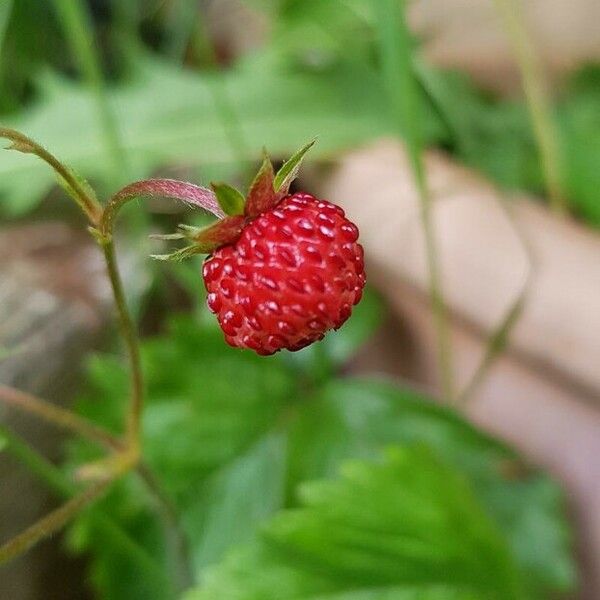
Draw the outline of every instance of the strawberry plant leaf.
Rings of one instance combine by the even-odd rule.
[[[449,409],[435,405],[420,394],[380,380],[350,379],[329,382],[321,391],[315,404],[301,411],[290,435],[290,481],[292,486],[306,480],[333,474],[342,460],[355,457],[375,457],[381,447],[396,443],[425,444],[449,462],[462,470],[472,483],[474,491],[490,515],[499,523],[518,562],[527,574],[526,585],[535,597],[545,598],[552,592],[566,592],[574,586],[575,574],[571,556],[569,531],[561,517],[564,508],[559,488],[539,472],[523,468],[517,455],[510,449],[480,432]],[[509,470],[519,474],[512,480],[505,475]],[[544,539],[544,552],[536,545],[538,539]]]
[[[382,462],[353,461],[344,463],[337,478],[302,484],[299,491],[300,507],[277,514],[264,529],[260,539],[241,553],[232,553],[224,563],[207,571],[203,585],[186,596],[186,600],[214,600],[222,598],[277,600],[284,598],[322,599],[329,598],[415,598],[428,597],[441,598],[522,599],[523,595],[519,574],[498,527],[486,514],[460,473],[423,448],[410,446],[389,448]]]
[[[294,72],[275,72],[265,68],[259,57],[225,73],[195,73],[177,70],[155,58],[143,57],[134,64],[135,78],[108,90],[107,94],[120,127],[123,144],[131,163],[131,178],[143,178],[165,165],[182,164],[205,169],[233,164],[234,160],[227,132],[223,127],[212,91],[215,84],[225,88],[244,131],[247,147],[253,150],[266,146],[274,156],[287,156],[310,132],[319,133],[321,141],[316,152],[324,156],[385,134],[388,129],[383,116],[379,78],[371,70],[350,68],[343,65],[328,73]],[[37,140],[91,181],[103,184],[105,192],[113,191],[108,158],[98,133],[93,111],[93,102],[85,89],[55,75],[47,75],[38,81],[38,101],[20,112],[18,116],[6,119],[6,125],[17,128]],[[22,214],[35,207],[54,182],[53,173],[36,159],[15,153],[2,153],[0,164],[0,210],[7,214]],[[440,134],[439,124],[432,118],[428,132]],[[158,102],[148,102],[146,98],[158,98]],[[256,155],[244,157],[252,161]]]
[[[276,204],[279,198],[274,189],[274,175],[273,166],[268,155],[265,154],[264,159],[258,172],[250,187],[247,198],[245,209],[246,216],[250,217],[254,217],[271,208]]]
[[[237,189],[226,183],[211,183],[211,187],[215,193],[219,204],[225,214],[232,216],[243,215],[244,213],[245,198]]]
[[[288,193],[290,185],[297,176],[303,160],[307,152],[313,147],[316,142],[316,138],[315,138],[298,150],[284,163],[275,176],[273,184],[275,191],[284,195]]]
[[[309,375],[302,361],[290,363],[286,354],[266,359],[228,347],[214,321],[183,317],[175,319],[165,335],[143,341],[142,351],[149,395],[143,421],[145,460],[176,507],[198,580],[207,581],[217,572],[220,592],[227,581],[236,586],[249,575],[253,567],[277,589],[277,580],[306,591],[308,598],[376,598],[385,591],[390,598],[494,598],[454,580],[444,583],[422,580],[352,593],[356,579],[334,562],[345,547],[331,549],[347,510],[335,494],[327,492],[329,516],[340,515],[335,527],[325,520],[318,528],[291,529],[298,504],[296,492],[309,480],[334,478],[345,463],[358,459],[377,469],[383,448],[398,444],[418,455],[398,480],[402,495],[418,499],[403,523],[422,531],[421,499],[433,496],[444,511],[460,504],[470,515],[474,503],[478,544],[500,544],[526,589],[521,597],[544,598],[573,589],[574,574],[559,488],[543,474],[524,468],[513,451],[474,429],[453,411],[435,405],[423,396],[380,380],[332,379],[334,370],[318,384]],[[143,573],[83,515],[72,530],[79,551],[89,554],[95,586],[107,600],[164,600],[166,591],[147,585]],[[103,507],[158,560],[163,578],[171,578],[169,544],[145,487],[132,475],[105,498]],[[118,433],[128,387],[126,368],[117,357],[96,358],[91,365],[92,393],[78,406],[82,413]],[[440,560],[454,547],[466,552],[466,563],[457,564],[452,573],[467,573],[474,551],[484,561],[488,555],[479,546],[473,551],[473,531],[466,526],[473,521],[462,519],[462,527],[441,545],[434,541],[419,554],[426,565],[428,555]],[[366,500],[352,504],[376,519],[394,519],[398,501],[386,512],[372,492]],[[377,558],[363,563],[378,569],[382,552],[386,553],[387,534],[379,533],[372,540],[365,531],[367,547]],[[97,450],[79,442],[70,446],[70,467],[95,457]],[[335,571],[335,588],[310,595],[324,581],[312,571],[314,563],[327,566],[326,582]],[[283,547],[304,558],[290,568]],[[305,516],[315,508],[305,501],[299,510]],[[273,515],[278,515],[262,536],[264,525]],[[240,542],[250,544],[250,550],[235,549]],[[507,574],[499,558],[499,577]],[[276,561],[263,560],[264,551]],[[316,554],[322,545],[327,555]]]
[[[196,485],[192,491],[198,497],[204,498],[203,502],[191,503],[182,516],[189,537],[198,541],[192,546],[192,562],[196,572],[201,572],[206,566],[220,561],[228,550],[237,544],[254,541],[259,526],[285,506],[285,486],[287,471],[287,434],[275,431],[264,436],[229,463]]]

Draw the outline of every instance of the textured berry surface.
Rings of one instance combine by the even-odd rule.
[[[357,242],[359,229],[345,217],[342,208],[304,193],[285,197],[278,205],[247,224],[237,242],[217,249],[204,263],[203,276],[208,294],[207,301],[210,310],[216,314],[227,341],[232,346],[251,349],[267,356],[281,349],[298,350],[323,337],[326,331],[339,328],[349,317],[353,306],[360,301],[365,281],[362,247]]]

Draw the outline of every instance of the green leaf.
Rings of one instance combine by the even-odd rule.
[[[195,542],[192,548],[194,567],[198,573],[208,565],[218,562],[232,546],[254,540],[259,527],[285,505],[285,494],[287,435],[278,432],[268,434],[225,466],[194,487],[193,491],[203,502],[191,503],[182,518],[188,534]]]
[[[301,412],[291,434],[290,471],[290,485],[335,473],[341,462],[349,458],[372,458],[378,455],[380,448],[394,443],[425,444],[462,471],[472,483],[474,491],[495,521],[499,523],[518,562],[527,576],[525,584],[540,597],[547,597],[548,591],[566,591],[573,588],[575,575],[570,549],[571,542],[568,529],[562,517],[564,509],[561,493],[555,484],[539,472],[524,470],[514,452],[478,431],[448,408],[437,406],[420,394],[383,381],[352,379],[332,382],[323,388],[318,400]],[[517,477],[505,476],[509,470],[519,473]],[[539,543],[543,539],[544,550],[540,550]]]
[[[316,142],[316,138],[298,150],[284,163],[275,176],[273,184],[275,191],[283,194],[287,194],[291,183],[297,176],[305,155],[313,146]]]
[[[211,187],[215,193],[220,206],[227,215],[233,216],[244,215],[245,198],[237,189],[225,183],[211,183]]]
[[[1,452],[8,446],[9,442],[8,438],[1,432],[0,433],[0,452]]]
[[[277,356],[266,362],[260,357],[228,347],[212,321],[208,325],[183,316],[173,320],[167,335],[143,342],[142,354],[147,381],[147,403],[143,419],[143,451],[145,459],[164,492],[175,504],[189,542],[191,556],[198,569],[216,560],[236,541],[251,539],[263,520],[283,505],[286,469],[286,433],[270,432],[284,409],[294,398],[296,384],[292,374]],[[92,552],[91,568],[93,579],[103,598],[111,600],[163,600],[171,596],[147,582],[139,568],[85,518],[79,518],[71,534],[72,544],[80,552]],[[173,577],[168,538],[154,507],[155,501],[133,475],[114,489],[103,502],[105,509],[158,560],[167,578]],[[92,360],[88,370],[91,392],[78,406],[79,412],[112,430],[119,431],[124,417],[128,387],[126,367],[118,357],[100,356]],[[82,462],[97,457],[97,449],[78,441],[70,443],[70,470]]]
[[[204,585],[186,596],[187,600],[208,600],[224,598],[274,600],[293,599],[438,597],[502,599],[523,598],[518,572],[500,532],[486,514],[461,475],[422,447],[390,448],[383,463],[356,461],[343,464],[340,478],[304,484],[300,489],[301,507],[280,513],[265,529],[262,539],[242,553],[234,553],[220,566],[207,571]]]
[[[322,157],[385,134],[388,128],[382,116],[380,82],[372,70],[345,65],[326,73],[271,71],[258,59],[223,73],[195,73],[176,69],[156,59],[146,58],[136,63],[133,80],[108,90],[107,94],[119,125],[124,148],[128,155],[135,178],[142,179],[161,166],[179,164],[209,168],[233,164],[235,158],[214,97],[213,88],[218,85],[224,88],[241,125],[247,146],[254,153],[245,158],[254,161],[258,149],[268,146],[273,156],[286,156],[310,134],[320,132],[320,142],[316,155]],[[105,191],[111,191],[110,167],[91,107],[93,103],[84,88],[54,75],[41,78],[38,82],[38,101],[5,123],[30,135],[90,180],[104,183]],[[9,214],[21,214],[33,208],[55,181],[52,172],[37,159],[14,153],[1,153],[0,158],[0,209]],[[428,132],[439,131],[439,126],[432,120]],[[147,98],[159,98],[160,102],[149,102]]]
[[[213,316],[203,313],[198,321],[185,316],[173,320],[167,333],[143,342],[142,351],[148,391],[143,421],[145,459],[167,497],[171,498],[188,543],[196,577],[205,582],[207,571],[241,542],[257,545],[280,558],[278,528],[271,537],[256,537],[264,524],[276,512],[297,507],[297,492],[307,481],[334,477],[348,460],[379,461],[382,448],[399,444],[415,449],[441,468],[415,460],[415,472],[431,472],[430,484],[442,502],[445,489],[455,489],[443,473],[451,472],[470,493],[464,504],[469,513],[472,501],[496,529],[503,555],[508,551],[526,590],[521,597],[544,598],[573,589],[574,573],[561,493],[557,485],[540,473],[523,467],[513,451],[478,431],[453,412],[416,393],[382,381],[353,379],[332,380],[332,370],[317,384],[304,366],[290,370],[285,355],[265,359],[226,346]],[[75,529],[79,552],[87,551],[101,596],[110,600],[137,598],[163,600],[164,592],[146,584],[142,571],[85,519],[78,519]],[[173,577],[169,540],[153,507],[155,502],[135,477],[127,478],[105,499],[103,508],[157,560],[163,578]],[[128,390],[126,367],[119,358],[103,356],[92,361],[90,373],[92,392],[78,407],[86,416],[118,433],[122,425]],[[481,597],[481,591],[464,589],[453,582],[420,581],[354,591],[352,576],[336,565],[337,581],[344,591],[324,592],[322,598],[452,598]],[[314,578],[304,568],[290,570],[287,565],[271,576],[274,590],[280,574],[313,593]],[[97,448],[71,442],[70,467],[97,457]],[[421,480],[402,475],[403,494],[426,497]],[[362,512],[387,515],[378,504],[376,494],[355,502]],[[263,568],[262,552],[252,550],[243,569]],[[372,552],[386,552],[385,535],[378,534],[379,545]],[[463,538],[454,537],[447,545],[463,546]],[[338,501],[331,495],[330,511],[337,511]],[[466,548],[471,543],[466,530]]]

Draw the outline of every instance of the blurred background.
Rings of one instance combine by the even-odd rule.
[[[247,186],[266,146],[277,164],[315,135],[319,138],[294,186],[342,205],[361,230],[370,289],[347,326],[308,350],[264,360],[227,348],[205,309],[199,259],[180,264],[153,263],[146,256],[166,249],[147,235],[172,231],[177,223],[202,224],[207,217],[167,200],[140,200],[123,210],[118,249],[128,295],[143,335],[149,402],[144,419],[145,457],[174,509],[167,518],[133,474],[61,535],[0,570],[0,597],[12,600],[51,598],[172,598],[191,588],[189,598],[295,598],[335,592],[352,599],[352,564],[368,597],[379,598],[377,582],[395,582],[388,598],[502,598],[600,598],[600,59],[600,4],[595,0],[51,0],[0,0],[0,125],[24,131],[89,180],[103,200],[130,181],[158,175],[206,184],[217,179]],[[72,408],[118,431],[127,382],[103,262],[78,213],[45,164],[15,151],[0,154],[0,381]],[[400,488],[373,488],[371,496],[387,500],[365,505],[366,514],[406,521],[424,549],[350,558],[328,539],[329,526],[305,508],[306,528],[291,541],[277,524],[303,505],[297,491],[308,480],[332,481],[348,459],[376,462],[390,445],[407,453]],[[0,540],[8,539],[71,494],[73,467],[95,456],[93,449],[0,406]],[[252,558],[226,559],[240,543],[252,548]],[[430,499],[438,517],[428,522],[417,507]],[[441,302],[431,301],[431,269],[436,273]],[[302,563],[282,563],[297,555],[296,540],[305,540]],[[454,519],[467,525],[452,531],[435,528]],[[382,534],[370,533],[368,548],[383,547]],[[281,556],[263,558],[274,539]],[[396,523],[382,520],[377,531],[395,531]],[[382,567],[392,558],[404,574]],[[420,454],[423,445],[444,465]],[[273,576],[282,586],[259,587]],[[433,591],[409,586],[444,584]],[[396,456],[385,467],[401,469]]]

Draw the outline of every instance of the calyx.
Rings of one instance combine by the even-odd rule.
[[[170,240],[187,240],[190,244],[169,254],[151,255],[158,260],[172,260],[179,261],[196,254],[207,254],[224,245],[231,244],[238,239],[247,223],[263,213],[273,208],[288,194],[291,183],[297,177],[303,158],[317,140],[312,140],[292,155],[275,174],[269,155],[265,152],[261,166],[245,196],[237,189],[225,183],[210,183],[215,199],[226,216],[203,228],[179,225],[176,233],[151,236],[155,239]]]

